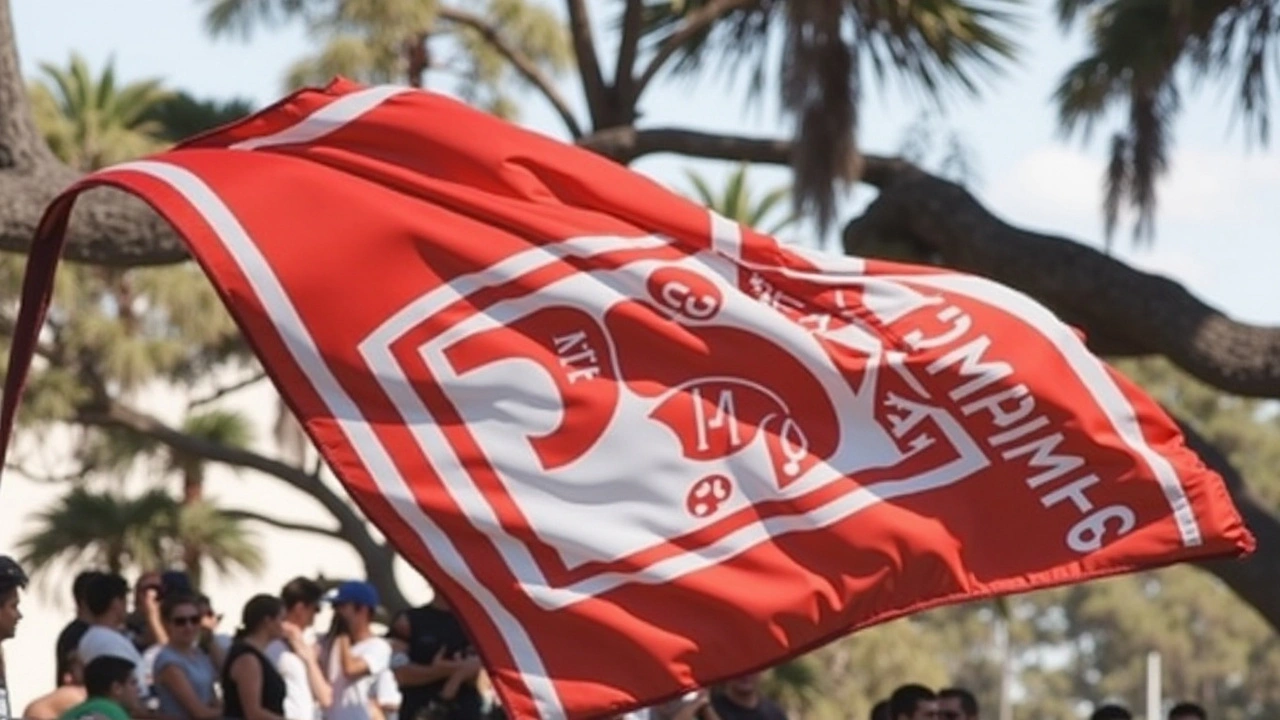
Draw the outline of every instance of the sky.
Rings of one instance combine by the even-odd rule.
[[[1134,264],[1178,279],[1199,296],[1239,319],[1262,323],[1280,322],[1280,284],[1274,279],[1280,260],[1275,203],[1280,190],[1280,163],[1274,151],[1247,150],[1241,131],[1231,123],[1231,96],[1208,88],[1186,97],[1186,110],[1176,125],[1171,177],[1161,185],[1156,242],[1150,248],[1132,248],[1126,235],[1117,236],[1117,254]],[[1082,51],[1080,36],[1064,36],[1050,19],[1047,0],[1035,0],[1018,35],[1023,45],[1019,64],[989,84],[979,99],[956,98],[940,115],[938,125],[955,132],[968,148],[979,172],[972,189],[980,200],[1007,222],[1101,245],[1100,193],[1104,131],[1089,144],[1060,137],[1048,99],[1058,76]],[[73,50],[82,54],[96,70],[113,57],[120,80],[160,78],[173,87],[211,98],[244,97],[262,105],[281,97],[284,68],[315,46],[300,27],[290,26],[258,33],[248,40],[211,40],[202,27],[202,3],[184,0],[11,0],[23,71],[32,78],[42,62],[65,65]],[[787,133],[771,96],[753,110],[743,104],[740,89],[717,77],[696,82],[659,83],[643,103],[644,123],[769,136]],[[270,564],[260,580],[237,579],[223,583],[213,597],[231,616],[254,589],[272,590],[297,573],[313,573],[321,556],[327,576],[357,572],[355,557],[340,543],[264,531]],[[9,679],[15,710],[46,688],[52,675],[52,637],[70,612],[64,590],[38,594],[17,640],[9,648]],[[870,152],[893,153],[902,144],[904,128],[920,115],[922,107],[910,94],[893,86],[869,91],[861,110],[860,145]],[[234,506],[250,493],[259,506],[289,508],[294,520],[324,519],[313,502],[264,478],[225,472],[215,478],[215,494]],[[56,489],[8,474],[0,514],[0,548],[11,547],[29,514],[56,496]],[[683,169],[696,166],[713,176],[723,175],[726,165],[659,156],[641,161],[636,168],[675,187],[686,187]],[[537,96],[524,94],[521,122],[544,132],[562,136],[555,116]],[[271,392],[262,387],[235,399],[264,429],[270,427]],[[174,420],[180,408],[171,399],[156,397],[148,405]],[[784,171],[752,171],[763,187],[786,181]],[[582,106],[579,88],[566,76],[563,83],[579,110]],[[872,196],[862,189],[847,200],[851,211]],[[605,0],[593,0],[597,24],[604,14]]]

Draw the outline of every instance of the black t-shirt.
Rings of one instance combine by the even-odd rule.
[[[737,704],[726,695],[719,693],[714,693],[712,697],[712,706],[721,720],[788,720],[785,712],[777,705],[766,698],[760,698],[754,708],[747,708]]]
[[[245,642],[235,642],[228,651],[223,668],[222,679],[224,702],[223,717],[241,719],[245,716],[239,689],[230,672],[232,664],[242,655],[249,654],[255,656],[261,667],[262,677],[260,701],[264,710],[282,716],[287,685],[273,663],[255,647]]]
[[[70,665],[68,661],[70,654],[78,648],[81,639],[91,625],[78,618],[68,623],[56,638],[56,664],[57,678],[54,687],[59,687],[63,684],[65,674],[70,672]]]
[[[400,638],[408,642],[408,658],[413,664],[430,665],[442,648],[449,659],[475,653],[472,642],[462,625],[451,611],[428,605],[406,611],[410,634],[408,638]],[[440,703],[439,694],[447,681],[443,679],[426,685],[412,686],[401,686],[402,700],[399,712],[400,720],[417,720],[419,714],[435,703],[443,706],[433,710],[432,716],[449,720],[476,720],[481,717],[481,698],[474,682],[463,683],[452,702]]]

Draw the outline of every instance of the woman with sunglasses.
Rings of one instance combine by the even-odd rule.
[[[213,720],[222,717],[222,706],[217,697],[215,686],[217,675],[213,661],[198,645],[201,617],[197,600],[192,596],[165,597],[161,607],[161,616],[165,627],[167,642],[156,656],[153,675],[161,716],[177,720]]]

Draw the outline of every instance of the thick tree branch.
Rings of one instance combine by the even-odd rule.
[[[1280,518],[1261,503],[1249,490],[1245,480],[1220,449],[1184,422],[1178,421],[1190,447],[1206,464],[1222,476],[1245,523],[1255,536],[1258,548],[1269,550],[1256,552],[1247,558],[1214,560],[1202,563],[1203,567],[1216,576],[1260,613],[1273,628],[1280,632],[1280,595],[1275,592],[1275,563],[1273,550],[1280,547]]]
[[[326,528],[311,524],[288,521],[249,511],[239,510],[223,510],[222,514],[231,518],[262,523],[276,528],[290,531],[303,532],[341,540],[345,539],[337,529]]]
[[[1079,242],[1011,227],[989,212],[964,187],[905,165],[895,171],[880,167],[863,178],[880,186],[880,194],[863,215],[845,227],[845,251],[856,254],[870,254],[867,249],[877,243],[904,241],[913,245],[919,259],[985,276],[1028,293],[1086,332],[1095,351],[1105,354],[1163,354],[1190,374],[1226,392],[1251,397],[1280,398],[1280,328],[1251,325],[1234,320],[1199,299],[1173,280],[1138,270]]]
[[[175,449],[207,460],[265,473],[314,498],[339,522],[335,535],[351,545],[362,559],[371,580],[383,593],[389,607],[400,607],[406,604],[394,577],[394,551],[386,544],[377,542],[370,533],[363,518],[352,505],[323,483],[317,475],[308,474],[299,468],[248,450],[231,447],[186,434],[154,417],[108,399],[103,406],[85,409],[76,420],[83,424],[127,429]]]
[[[582,129],[565,98],[556,87],[551,78],[526,54],[506,39],[500,32],[497,26],[481,16],[452,7],[441,7],[438,12],[439,18],[474,30],[509,62],[525,80],[535,87],[550,103],[561,118],[572,137],[576,139],[583,135]]]
[[[653,57],[642,72],[635,89],[635,99],[640,97],[662,68],[674,54],[721,17],[735,10],[758,4],[760,0],[714,0],[686,15],[677,29],[661,43]]]
[[[614,89],[619,105],[634,106],[636,97],[636,79],[634,73],[640,38],[643,30],[644,0],[626,0],[622,23],[621,33],[614,80]]]
[[[594,36],[585,0],[566,0],[572,42],[593,127],[598,128],[609,125],[609,105],[608,90],[603,78],[595,45]]]

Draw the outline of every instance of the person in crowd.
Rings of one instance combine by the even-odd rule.
[[[159,606],[163,595],[163,575],[157,571],[147,571],[139,576],[134,586],[133,611],[127,612],[123,624],[124,633],[134,644],[140,656],[148,649],[166,642]]]
[[[279,595],[285,610],[284,637],[273,641],[266,649],[266,654],[285,681],[286,689],[284,715],[291,720],[314,720],[318,709],[328,708],[332,700],[332,690],[319,664],[315,649],[315,639],[312,630],[324,591],[319,584],[305,577],[297,577],[285,584]]]
[[[324,720],[372,720],[371,705],[374,681],[378,674],[389,668],[392,654],[391,644],[385,639],[374,635],[371,627],[373,615],[380,603],[376,589],[368,582],[350,581],[340,585],[331,599],[334,611],[333,625],[324,644],[323,654],[327,679],[332,689],[332,703],[323,713]]]
[[[214,610],[210,599],[206,594],[196,595],[202,620],[198,645],[214,661],[215,667],[222,668],[233,641],[233,636],[217,630],[224,616]]]
[[[73,657],[81,638],[90,625],[91,615],[85,600],[85,592],[93,577],[101,573],[95,570],[87,570],[77,574],[72,583],[72,593],[76,609],[76,616],[65,626],[56,639],[56,685],[73,684],[81,684],[71,677],[71,670],[67,663]]]
[[[152,675],[160,714],[171,720],[215,720],[221,717],[222,705],[216,694],[217,671],[211,659],[198,645],[201,617],[196,599],[191,596],[166,594],[161,609],[167,640],[155,657]]]
[[[889,697],[890,715],[893,720],[938,720],[938,702],[937,695],[931,690],[925,686],[913,683],[900,686]]]
[[[86,630],[77,646],[77,652],[87,671],[88,665],[99,657],[108,656],[126,659],[133,665],[138,676],[138,685],[144,698],[148,695],[141,655],[136,646],[121,630],[127,613],[128,584],[121,575],[113,573],[100,573],[91,578],[85,589],[86,606],[90,614],[90,627]]]
[[[283,637],[284,607],[280,598],[269,595],[256,595],[247,602],[242,613],[242,623],[228,652],[222,678],[225,717],[243,720],[284,720],[285,681],[265,653],[270,643]]]
[[[1090,720],[1133,720],[1133,715],[1129,710],[1122,706],[1114,704],[1107,704],[1101,706],[1094,710],[1090,717]]]
[[[1171,709],[1168,715],[1168,720],[1208,720],[1207,714],[1204,708],[1197,704],[1189,702],[1181,702],[1174,705]]]
[[[30,702],[22,714],[23,720],[56,720],[69,709],[85,701],[88,697],[83,678],[83,667],[79,660],[78,654],[73,647],[64,658],[60,659],[58,665],[66,671],[60,675],[60,683],[50,692]]]
[[[87,696],[85,701],[72,707],[62,714],[59,720],[129,720],[140,705],[139,688],[137,684],[137,667],[133,662],[116,656],[104,655],[93,660],[86,665],[83,672]]]
[[[403,699],[399,715],[407,720],[412,720],[425,710],[430,710],[445,720],[477,720],[481,717],[483,704],[477,683],[481,665],[472,641],[444,598],[438,593],[431,603],[399,614],[393,621],[389,630],[389,638],[403,644],[407,662],[398,663],[393,671]]]
[[[787,715],[776,703],[761,694],[759,687],[761,677],[760,673],[750,673],[728,681],[711,694],[711,708],[719,720],[786,720]]]
[[[11,717],[5,667],[5,659],[3,651],[3,642],[13,638],[22,616],[20,609],[20,590],[26,587],[28,580],[26,573],[16,561],[6,555],[0,555],[0,718],[7,718]]]
[[[869,720],[892,720],[890,713],[890,704],[888,699],[878,701],[874,704],[869,714]]]
[[[979,720],[979,706],[976,698],[973,693],[965,689],[957,687],[950,687],[938,692],[938,717],[942,720]]]

